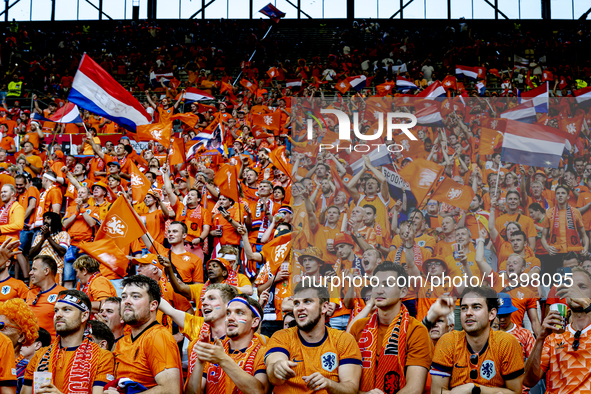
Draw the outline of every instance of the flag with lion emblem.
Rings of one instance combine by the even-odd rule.
[[[131,161],[129,171],[131,179],[131,185],[133,202],[134,204],[142,202],[151,188],[152,186],[147,178],[137,167],[134,162]]]
[[[469,186],[462,185],[447,177],[435,190],[430,198],[436,201],[443,202],[468,212],[471,203],[475,195],[473,189]]]
[[[410,189],[417,201],[418,206],[421,206],[424,199],[428,195],[432,188],[439,179],[445,168],[436,163],[422,159],[417,159],[402,168],[398,173],[410,186]]]
[[[172,122],[169,122],[163,123],[158,123],[139,126],[137,128],[137,132],[136,137],[137,141],[153,141],[158,142],[164,146],[165,148],[169,148],[170,144],[172,129]]]
[[[119,196],[110,209],[96,235],[95,240],[97,241],[108,238],[112,239],[119,248],[123,249],[146,233],[147,230],[133,210],[127,199],[123,196]]]

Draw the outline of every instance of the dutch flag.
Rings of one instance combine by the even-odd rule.
[[[536,112],[543,113],[547,113],[548,109],[549,89],[548,82],[542,84],[538,87],[532,90],[525,92],[520,92],[520,102],[523,103],[527,102],[532,101],[535,108]]]
[[[68,103],[67,105],[57,110],[53,116],[46,118],[39,114],[35,112],[32,114],[31,119],[38,121],[47,121],[57,123],[83,123],[78,107],[72,103]]]
[[[466,77],[472,80],[477,80],[478,76],[478,71],[475,67],[471,67],[459,65],[457,65],[456,68],[456,77],[461,78]]]
[[[508,119],[504,135],[502,149],[502,161],[507,162],[538,167],[547,167],[558,168],[565,147],[566,137],[559,135],[560,131],[551,127],[535,124],[526,124],[509,120]]]
[[[422,97],[428,99],[433,99],[446,96],[446,92],[445,89],[439,81],[436,81],[433,83],[428,87],[424,90],[417,94],[416,97]]]
[[[84,54],[74,78],[72,87],[68,100],[82,108],[111,120],[129,130],[135,132],[137,126],[150,124],[152,119],[141,104],[126,90],[92,59],[88,55]]]
[[[407,91],[414,90],[418,89],[417,85],[405,78],[406,77],[397,76],[396,84],[397,90],[404,92]]]
[[[576,90],[573,92],[577,103],[581,103],[587,101],[591,99],[591,87],[588,87]]]
[[[213,96],[203,91],[201,91],[195,88],[187,88],[184,95],[184,99],[187,104],[193,102],[205,100],[214,100]]]
[[[430,125],[443,126],[443,119],[441,114],[439,105],[430,105],[432,106],[427,106],[417,111],[415,115],[417,119],[417,124],[426,125]]]
[[[533,104],[533,101],[529,101],[525,103],[510,109],[504,112],[500,116],[501,118],[513,120],[525,123],[533,123],[537,120],[536,115],[536,111]]]
[[[347,80],[351,86],[351,88],[356,89],[354,90],[358,91],[366,87],[366,76],[362,75],[358,75],[360,76],[356,76],[347,78]]]

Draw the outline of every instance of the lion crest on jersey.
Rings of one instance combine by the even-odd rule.
[[[11,289],[12,288],[8,285],[6,285],[2,287],[0,292],[2,295],[6,295],[10,293]]]
[[[331,352],[326,352],[328,353],[324,353],[321,357],[321,361],[322,367],[325,371],[332,372],[337,366],[337,356],[335,353]]]

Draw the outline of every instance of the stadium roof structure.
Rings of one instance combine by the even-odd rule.
[[[591,1],[585,0],[391,0],[183,0],[4,0],[0,6],[0,20],[10,21],[120,20],[202,19],[257,19],[264,16],[257,12],[271,1],[274,6],[286,13],[286,19],[346,19],[350,20],[363,18],[382,19],[484,19],[497,20],[502,19],[517,20],[538,19],[573,20],[577,19],[586,20],[591,10]]]

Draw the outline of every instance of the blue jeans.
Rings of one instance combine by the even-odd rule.
[[[329,326],[334,329],[336,329],[344,331],[347,327],[347,325],[349,321],[350,315],[346,314],[348,315],[342,315],[337,317],[331,318],[330,318],[329,322]]]
[[[22,251],[23,255],[27,256],[28,257],[32,243],[34,239],[35,234],[35,230],[21,230],[20,232],[19,239],[20,243],[19,250]]]

